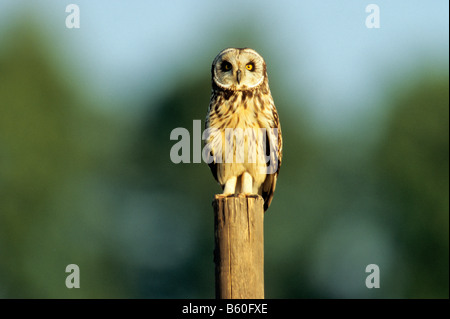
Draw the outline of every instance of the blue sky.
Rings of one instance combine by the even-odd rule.
[[[256,43],[263,47],[255,48],[265,57],[270,75],[274,73],[274,79],[284,79],[278,86],[293,96],[308,101],[310,116],[325,125],[342,126],[374,106],[392,80],[408,77],[408,73],[422,67],[419,63],[448,66],[449,46],[449,4],[448,0],[418,1],[358,1],[354,0],[296,1],[161,1],[85,0],[71,1],[49,0],[34,1],[26,0],[0,0],[0,34],[7,32],[11,21],[26,11],[41,18],[46,28],[56,35],[55,48],[74,62],[76,72],[88,79],[89,86],[112,100],[127,100],[139,105],[146,94],[158,94],[169,88],[178,74],[188,74],[199,68],[209,73],[210,64],[216,53],[225,47]],[[81,13],[81,29],[65,29],[66,6],[71,3],[79,5]],[[365,27],[366,5],[374,3],[380,7],[381,29],[369,29]],[[233,43],[223,37],[224,31],[252,29],[258,35],[258,39],[240,39]],[[277,93],[272,89],[275,100]]]

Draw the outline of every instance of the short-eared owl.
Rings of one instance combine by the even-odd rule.
[[[205,124],[207,133],[205,142],[209,145],[209,159],[208,163],[215,178],[223,188],[223,195],[240,194],[260,194],[264,200],[264,211],[268,208],[272,200],[282,159],[282,137],[278,114],[273,101],[269,87],[265,61],[256,51],[248,48],[228,48],[221,51],[215,58],[212,64],[212,93]]]

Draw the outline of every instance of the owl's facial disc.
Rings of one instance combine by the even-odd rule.
[[[248,90],[259,86],[263,82],[265,75],[265,64],[263,58],[253,50],[249,49],[238,49],[230,48],[222,51],[215,59],[213,63],[213,79],[216,84],[223,89],[240,90]]]

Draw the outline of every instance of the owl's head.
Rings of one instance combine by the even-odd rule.
[[[212,79],[215,84],[222,89],[243,91],[244,90],[250,90],[258,87],[263,83],[266,76],[266,65],[264,59],[255,51],[249,48],[245,48],[241,49],[237,48],[228,48],[221,51],[215,58],[212,65]]]

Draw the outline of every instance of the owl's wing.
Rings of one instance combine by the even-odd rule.
[[[267,174],[262,186],[262,196],[264,200],[264,210],[266,211],[270,205],[273,198],[276,185],[277,179],[280,169],[282,161],[282,138],[281,127],[278,120],[278,116],[276,112],[274,114],[274,121],[276,125],[276,129],[268,129],[266,132],[266,155],[270,157],[270,161],[267,163],[270,174]]]
[[[215,180],[220,184],[218,177],[218,165],[215,159],[216,154],[215,153],[213,145],[215,140],[222,137],[217,136],[217,131],[213,132],[209,131],[210,129],[210,116],[211,102],[210,104],[206,118],[205,123],[206,136],[205,141],[205,150],[207,146],[208,147],[209,147],[206,151],[208,152],[206,160]],[[223,189],[223,187],[225,185],[221,185]],[[219,154],[220,152],[220,147],[219,149]]]
[[[217,174],[218,166],[216,162],[212,158],[212,160],[208,165],[213,175],[213,176],[217,182],[219,182]],[[210,155],[213,158],[213,154],[211,152]],[[221,185],[222,187],[223,189],[223,185]]]

